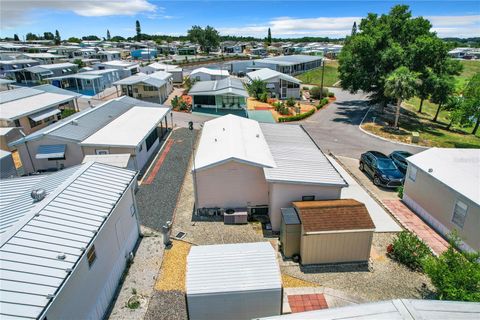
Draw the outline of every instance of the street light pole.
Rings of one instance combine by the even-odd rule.
[[[323,94],[324,78],[325,62],[324,58],[322,58],[322,68],[321,85],[321,99],[323,99]]]
[[[189,124],[189,129],[192,133],[193,136],[191,142],[192,153],[193,169],[194,198],[194,211],[195,215],[198,209],[197,202],[198,204],[197,193],[197,185],[196,176],[195,157],[195,150],[194,145],[195,141],[195,134],[193,125],[193,121],[189,121],[188,126]]]

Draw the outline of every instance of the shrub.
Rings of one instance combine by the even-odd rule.
[[[246,85],[247,90],[250,96],[254,97],[255,99],[259,100],[262,94],[267,92],[267,89],[266,82],[263,81],[258,79],[253,79],[250,83]]]
[[[402,186],[401,186],[397,188],[397,194],[400,199],[404,199],[403,198],[404,187]]]
[[[296,103],[295,104],[295,99],[292,97],[291,97],[287,99],[286,104],[289,107],[294,107]]]
[[[321,99],[322,97],[326,97],[328,94],[329,93],[327,88],[323,88],[323,93],[321,96],[321,91],[322,91],[320,87],[318,86],[317,86],[310,89],[310,96],[314,99]]]
[[[268,93],[266,92],[262,92],[264,93],[261,93],[258,100],[262,102],[266,103],[268,99]]]
[[[324,99],[320,100],[319,104],[316,106],[317,110],[321,109],[321,108],[329,103],[329,102],[328,98],[322,98]]]
[[[331,98],[335,97],[335,94],[332,92],[328,92],[328,97]]]
[[[76,113],[76,111],[72,109],[63,109],[61,112],[61,117],[62,119],[70,116]]]
[[[435,257],[429,257],[424,261],[423,266],[425,272],[430,278],[432,283],[436,289],[439,300],[469,301],[476,302],[480,302],[480,253],[461,253],[454,248],[458,247],[459,239],[454,233],[451,238],[449,248],[437,258]]]
[[[171,104],[173,108],[177,108],[179,105],[179,98],[180,97],[176,96],[171,100]]]
[[[279,108],[278,112],[282,115],[289,115],[290,113],[290,112],[289,108],[283,105]]]
[[[181,111],[185,111],[188,110],[188,104],[186,102],[182,100],[179,104],[179,108]]]
[[[274,106],[275,111],[277,111],[278,112],[283,105],[283,103],[279,101],[278,102],[274,102],[272,105]]]
[[[298,114],[294,116],[285,117],[279,118],[279,122],[285,122],[298,121],[306,118],[312,115],[312,114],[317,110],[313,108],[307,112],[302,114]]]
[[[428,246],[415,235],[407,231],[401,231],[398,235],[394,241],[391,248],[391,252],[388,253],[394,259],[410,268],[412,270],[419,271],[423,271],[422,265],[423,261],[428,257],[432,255],[430,250]]]

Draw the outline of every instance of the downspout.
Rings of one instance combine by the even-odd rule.
[[[28,155],[32,166],[33,172],[36,172],[36,169],[32,158],[28,147],[27,141],[25,141],[25,146],[27,150],[27,153]]]

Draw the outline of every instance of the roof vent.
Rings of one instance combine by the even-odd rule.
[[[64,253],[60,253],[57,255],[57,259],[61,260],[65,260],[66,258],[66,254]]]
[[[79,124],[77,120],[72,120],[71,123],[73,125],[78,126],[78,124]]]
[[[261,136],[257,133],[256,136],[258,138]]]
[[[432,167],[431,169],[430,167],[428,170],[429,173],[432,173],[433,171]]]
[[[38,202],[42,200],[46,197],[46,191],[47,190],[39,188],[41,189],[36,189],[31,191],[31,196],[34,201],[34,202]]]
[[[217,142],[217,138],[215,138],[215,142]]]

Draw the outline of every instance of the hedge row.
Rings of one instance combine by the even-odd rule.
[[[329,99],[327,98],[322,98],[324,99],[320,100],[319,104],[316,106],[317,110],[321,109],[321,108],[329,103]]]
[[[312,115],[316,110],[317,109],[312,109],[307,112],[302,114],[298,114],[293,116],[279,118],[279,122],[285,122],[298,121],[306,118]]]

